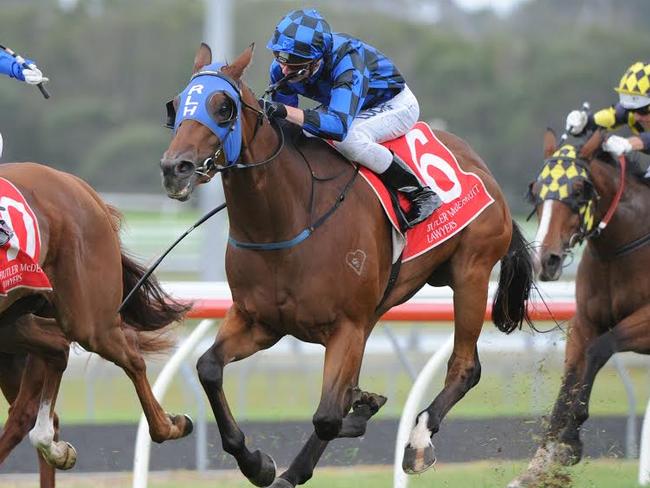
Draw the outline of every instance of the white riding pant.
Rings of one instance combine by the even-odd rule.
[[[377,106],[361,111],[353,120],[343,141],[334,143],[335,148],[350,160],[355,161],[367,167],[376,173],[381,174],[390,166],[393,158],[391,151],[379,144],[406,134],[415,124],[419,117],[419,105],[416,98],[406,84],[402,91],[391,99]]]

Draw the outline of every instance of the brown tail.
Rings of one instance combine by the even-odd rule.
[[[191,306],[180,303],[171,298],[162,288],[156,278],[152,274],[131,297],[122,311],[123,322],[138,332],[140,347],[143,352],[162,352],[174,344],[161,334],[150,334],[150,332],[158,331],[175,322],[181,321]],[[123,295],[125,296],[129,293],[147,270],[122,250],[123,286]]]

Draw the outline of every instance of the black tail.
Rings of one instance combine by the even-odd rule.
[[[533,281],[534,275],[532,258],[528,244],[517,224],[513,222],[513,231],[512,238],[508,252],[501,260],[501,266],[498,287],[494,298],[492,310],[492,320],[499,330],[504,332],[509,333],[522,326],[524,321],[532,326],[531,320],[528,314],[527,306]]]
[[[159,336],[155,337],[144,333],[159,330],[175,322],[182,320],[190,305],[180,303],[172,299],[162,288],[156,279],[152,274],[132,296],[122,311],[123,322],[137,331],[139,338],[147,340],[140,340],[140,348],[145,352],[154,352],[163,350],[171,346],[170,342]],[[129,293],[147,270],[122,251],[123,285],[123,291],[124,297]]]

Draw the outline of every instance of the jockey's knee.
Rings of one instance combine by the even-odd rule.
[[[368,139],[354,138],[347,137],[344,141],[339,142],[335,144],[336,149],[348,159],[359,163],[377,173],[381,173],[385,171],[390,164],[392,159],[392,155],[388,149]]]

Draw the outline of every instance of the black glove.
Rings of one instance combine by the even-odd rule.
[[[281,118],[283,119],[287,117],[287,108],[283,103],[271,101],[265,101],[264,110],[266,114],[269,119],[276,118]]]

